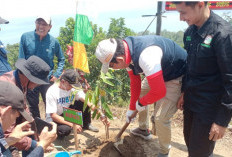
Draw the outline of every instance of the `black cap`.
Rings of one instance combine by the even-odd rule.
[[[49,84],[48,75],[50,71],[50,66],[44,61],[40,58],[36,56],[32,55],[34,56],[30,56],[27,60],[21,58],[17,60],[15,64],[16,68],[20,70],[29,80],[35,83],[40,85],[41,84]]]
[[[0,17],[0,24],[8,24],[10,22]]]
[[[0,81],[0,88],[1,86],[0,95],[0,106],[12,106],[12,108],[18,110],[20,113],[27,121],[32,122],[34,120],[26,110],[25,112],[25,107],[26,107],[24,103],[24,96],[22,92],[18,87],[11,83],[4,81]]]
[[[66,69],[68,70],[64,70],[66,71],[62,74],[61,79],[63,79],[67,81],[70,85],[75,85],[73,86],[79,87],[80,85],[78,79],[79,79],[79,75],[78,72],[77,72],[73,69]]]

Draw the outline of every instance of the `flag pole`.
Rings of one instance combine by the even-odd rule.
[[[73,124],[73,128],[74,136],[75,145],[75,149],[78,150],[79,146],[77,132],[77,126],[74,122]],[[76,0],[76,14],[77,14],[78,0]],[[76,69],[75,69],[76,71],[78,70]],[[76,16],[76,15],[75,14],[75,16]]]
[[[76,0],[76,14],[77,14],[78,2],[78,0]]]

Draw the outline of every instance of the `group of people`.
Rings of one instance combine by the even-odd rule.
[[[131,95],[129,108],[126,114],[126,122],[130,123],[132,114],[137,110],[139,117],[139,127],[130,130],[131,134],[149,141],[152,137],[149,129],[149,105],[155,103],[153,115],[154,116],[155,130],[160,146],[158,157],[168,157],[171,146],[171,119],[178,109],[183,110],[184,120],[184,137],[190,157],[201,157],[212,156],[216,141],[222,138],[232,116],[232,45],[232,26],[208,8],[207,2],[185,2],[179,1],[174,3],[182,21],[186,21],[189,26],[184,35],[184,48],[182,48],[173,41],[164,37],[155,35],[139,36],[130,36],[123,39],[107,39],[99,42],[95,54],[102,64],[102,72],[106,73],[108,68],[119,69],[126,69],[130,78]],[[6,51],[0,41],[0,84],[1,88],[0,95],[0,145],[2,154],[9,154],[9,145],[13,145],[18,149],[23,151],[23,156],[29,156],[36,152],[43,152],[57,136],[61,138],[70,134],[73,124],[64,120],[63,115],[63,107],[69,107],[83,112],[84,129],[89,129],[93,131],[99,130],[91,125],[91,113],[87,110],[94,109],[91,103],[87,104],[87,109],[83,111],[83,103],[85,99],[85,92],[90,88],[82,74],[72,69],[63,71],[65,57],[57,40],[48,33],[52,27],[50,17],[42,16],[35,20],[36,30],[22,35],[20,43],[19,58],[15,65],[17,69],[12,71],[7,61]],[[38,104],[40,92],[46,107],[46,120],[52,123],[53,128],[50,132],[46,127],[40,135],[38,141],[30,135],[35,134],[30,128],[29,123],[33,117],[40,117]],[[99,110],[103,124],[110,125],[103,113]],[[56,73],[54,71],[54,55],[58,60]],[[71,95],[76,90],[74,86],[83,86],[85,90],[80,90]],[[7,23],[5,19],[0,18],[0,24]],[[3,120],[10,116],[9,123]],[[14,95],[13,99],[8,95]],[[78,131],[83,130],[79,126]],[[17,139],[12,142],[12,138]],[[16,130],[20,132],[16,134]]]
[[[21,38],[19,52],[19,58],[15,64],[16,69],[12,70],[10,65],[7,60],[7,51],[1,42],[0,51],[0,80],[1,86],[1,98],[1,106],[3,106],[0,119],[2,119],[0,128],[1,132],[0,147],[1,145],[1,154],[8,156],[19,156],[18,151],[22,151],[22,157],[37,155],[35,156],[43,156],[44,151],[49,148],[57,137],[61,139],[65,136],[69,136],[74,124],[64,120],[63,115],[63,107],[69,107],[83,112],[83,127],[79,126],[77,128],[77,132],[81,132],[82,128],[91,131],[98,132],[99,130],[91,124],[91,112],[89,112],[89,108],[95,111],[94,105],[90,103],[87,103],[88,107],[83,111],[83,109],[85,98],[85,93],[90,87],[83,75],[83,72],[70,69],[63,71],[65,60],[65,58],[58,41],[48,33],[52,27],[51,22],[51,18],[43,15],[36,18],[35,23],[36,27],[35,31],[24,33]],[[36,139],[36,132],[32,131],[34,125],[33,121],[35,117],[40,117],[39,104],[39,99],[40,93],[44,102],[46,111],[46,120],[52,123],[53,128],[50,132],[46,127],[38,137]],[[99,109],[100,118],[104,125],[110,126],[104,114]],[[77,89],[72,87],[79,83],[79,85],[84,87],[82,91],[79,87],[75,96],[70,94]],[[57,57],[57,68],[54,72],[54,57]],[[0,24],[5,24],[9,23],[7,20],[0,18]],[[7,116],[11,116],[10,121],[4,121]],[[24,113],[29,113],[26,117],[21,111],[21,110],[25,111]],[[3,91],[7,86],[11,90]],[[5,115],[5,110],[8,111]],[[41,145],[43,147],[37,147]]]
[[[126,121],[130,123],[130,116],[137,110],[139,113],[139,127],[129,131],[134,135],[139,136],[147,140],[151,139],[149,128],[148,104],[155,104],[154,113],[155,130],[160,146],[158,157],[168,157],[171,146],[171,119],[178,109],[183,110],[184,120],[184,137],[188,150],[189,157],[211,157],[217,140],[222,138],[231,119],[232,115],[232,30],[232,25],[220,17],[210,10],[206,2],[202,1],[188,2],[179,1],[174,3],[178,12],[180,13],[180,20],[187,22],[189,26],[184,35],[184,49],[180,47],[172,41],[164,37],[151,35],[147,36],[126,37],[125,39],[116,39],[112,38],[101,41],[97,46],[95,54],[102,64],[102,72],[106,73],[108,68],[119,69],[126,69],[129,75],[130,79],[131,96],[129,108],[126,114]],[[144,79],[141,80],[140,74],[144,75]]]

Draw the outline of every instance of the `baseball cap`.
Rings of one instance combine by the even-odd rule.
[[[62,74],[61,79],[62,79],[66,80],[69,84],[76,87],[80,87],[81,86],[78,80],[79,79],[79,75],[78,72],[77,72],[73,69],[69,69],[65,70],[66,71]]]
[[[109,38],[111,39],[102,40],[104,41],[99,42],[98,46],[97,46],[95,54],[98,59],[102,64],[102,66],[101,70],[103,73],[107,73],[107,72],[109,68],[109,64],[113,57],[116,51],[117,47],[117,43],[115,39],[113,38]]]
[[[0,81],[0,88],[1,86],[0,95],[0,106],[12,106],[12,109],[15,109],[19,111],[20,113],[27,121],[32,122],[34,120],[32,116],[24,109],[26,107],[24,103],[24,96],[22,92],[18,87],[11,83],[4,81]]]
[[[8,24],[10,22],[0,17],[0,24]]]
[[[37,16],[36,20],[41,19],[43,19],[47,24],[51,24],[51,17],[47,15],[40,15],[38,16]]]

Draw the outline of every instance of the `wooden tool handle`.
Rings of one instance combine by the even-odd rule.
[[[129,126],[130,122],[128,124],[127,121],[116,136],[115,139],[118,140],[119,140],[121,136],[128,126]],[[136,109],[134,112],[129,118],[130,121],[137,115],[138,111]]]

